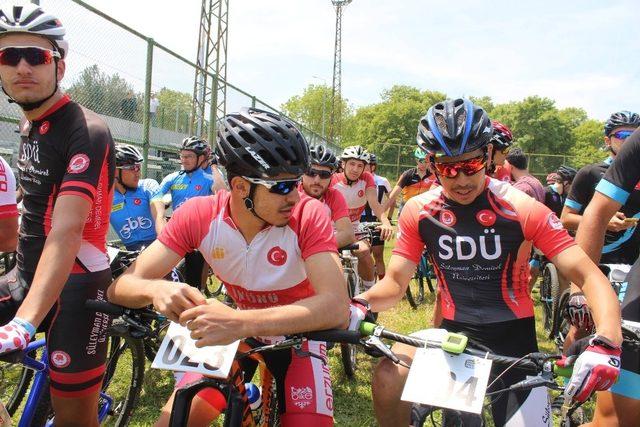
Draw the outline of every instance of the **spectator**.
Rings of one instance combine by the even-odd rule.
[[[159,105],[159,101],[155,93],[152,93],[151,96],[149,107],[149,111],[151,123],[152,126],[157,126],[157,112]]]
[[[528,170],[528,160],[524,152],[519,148],[512,148],[506,156],[506,161],[511,167],[511,175],[514,180],[513,186],[534,198],[539,202],[544,203],[545,196],[545,192],[544,188],[537,178],[531,175]]]
[[[134,121],[135,115],[137,108],[137,102],[135,97],[133,91],[129,91],[126,97],[122,100],[121,105],[121,112],[123,118],[130,121]]]

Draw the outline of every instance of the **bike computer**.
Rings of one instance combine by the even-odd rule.
[[[461,354],[466,347],[468,339],[467,336],[460,334],[456,333],[448,332],[442,341],[441,347],[444,351],[455,354]]]

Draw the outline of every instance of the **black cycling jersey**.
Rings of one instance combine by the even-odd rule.
[[[610,158],[602,162],[585,166],[579,170],[573,182],[570,193],[565,201],[565,205],[582,215],[592,198],[601,179],[610,168],[612,159]],[[601,263],[612,263],[633,264],[639,254],[640,248],[640,231],[636,226],[620,232],[606,231]],[[640,217],[640,189],[632,188],[629,192],[628,201],[620,210],[628,217]]]
[[[114,143],[108,127],[98,115],[74,102],[66,95],[40,117],[30,122],[25,122],[21,129],[21,138],[18,163],[20,184],[24,195],[23,202],[24,208],[19,236],[17,263],[20,270],[31,273],[35,272],[48,234],[50,230],[54,206],[58,197],[65,195],[77,195],[91,202],[91,209],[83,231],[81,247],[72,272],[79,273],[105,270],[109,268],[106,252],[106,236],[109,226],[115,171]]]
[[[566,196],[563,194],[559,194],[552,185],[548,185],[550,186],[545,187],[545,195],[544,204],[560,218],[562,212],[563,206],[565,202]]]

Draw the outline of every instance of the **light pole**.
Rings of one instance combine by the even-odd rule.
[[[324,83],[322,91],[323,95],[322,98],[322,119],[321,132],[322,138],[326,140],[325,128],[326,98],[326,92],[327,82],[324,78],[317,76],[314,75],[311,77],[320,80],[322,80]]]

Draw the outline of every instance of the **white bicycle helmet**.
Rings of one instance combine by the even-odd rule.
[[[342,160],[353,159],[364,161],[367,164],[369,160],[369,155],[367,151],[363,147],[358,145],[359,146],[350,146],[345,148],[340,157]]]
[[[52,15],[46,12],[40,6],[30,3],[11,3],[0,5],[0,36],[11,33],[25,33],[37,35],[44,37],[51,41],[60,53],[64,59],[68,51],[68,43],[64,38],[66,31],[59,19]]]

